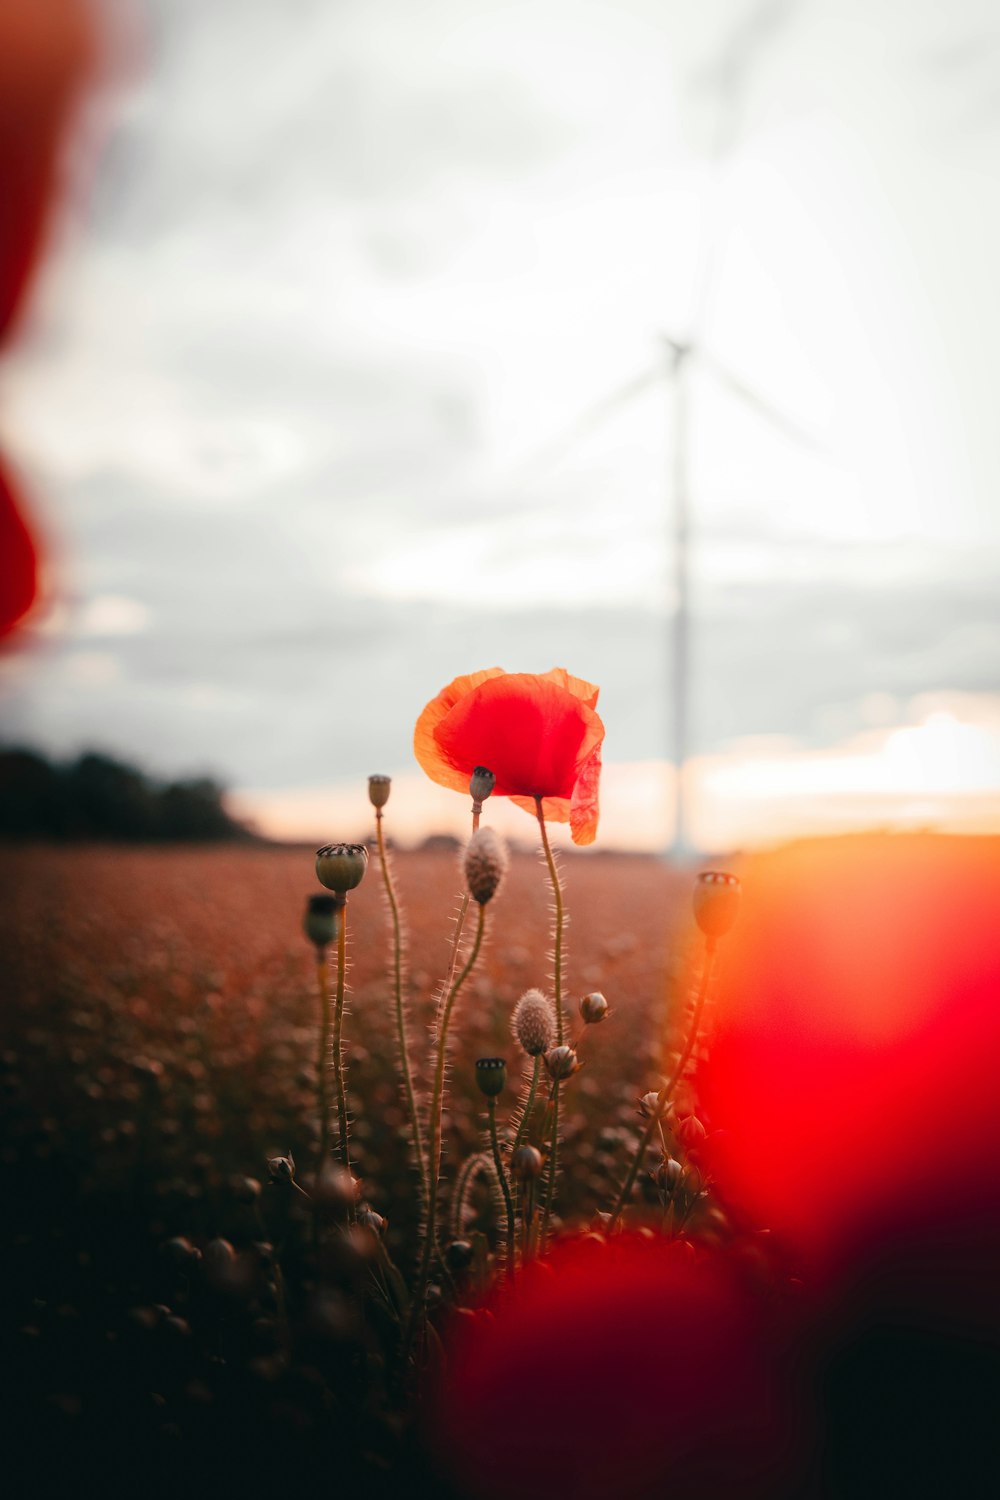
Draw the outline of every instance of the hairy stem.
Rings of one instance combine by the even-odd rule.
[[[550,1141],[550,1151],[545,1188],[545,1194],[542,1212],[541,1237],[543,1249],[547,1239],[551,1209],[555,1194],[555,1183],[558,1170],[558,1141],[559,1119],[560,1080],[554,1078],[552,1100],[552,1125]]]
[[[688,1037],[674,1070],[659,1092],[653,1111],[631,1161],[628,1173],[611,1212],[612,1222],[618,1218],[630,1196],[643,1159],[662,1116],[687,1065],[697,1041],[702,1013],[708,992],[716,945],[715,938],[707,938],[704,964]]]
[[[514,1207],[509,1184],[503,1165],[500,1153],[496,1122],[496,1099],[491,1096],[488,1100],[489,1130],[494,1163],[504,1200],[507,1223],[507,1233],[504,1251],[509,1276],[513,1279],[515,1272],[516,1248]]]
[[[403,1001],[402,966],[402,937],[400,913],[385,844],[382,824],[383,816],[381,808],[376,808],[377,840],[384,887],[390,911],[393,934],[393,964],[394,994],[398,1044],[413,1148],[419,1173],[423,1202],[427,1201],[427,1181],[422,1139],[412,1077]]]
[[[529,1133],[530,1117],[534,1109],[541,1065],[541,1056],[535,1056],[532,1076],[527,1097],[515,1135],[511,1149],[512,1157],[524,1139],[525,1135]]]
[[[340,1138],[340,1152],[344,1167],[351,1172],[349,1148],[349,1125],[343,1061],[342,1034],[345,994],[346,962],[346,918],[347,908],[346,903],[340,913],[337,959],[337,981],[333,1036],[333,1059],[336,1089]],[[352,1219],[354,1211],[352,1205],[351,1213]]]
[[[562,1001],[562,978],[565,916],[561,881],[549,841],[542,808],[541,796],[535,796],[536,813],[540,831],[543,850],[547,865],[554,898],[554,998],[557,1026],[557,1041],[559,1046],[564,1044],[564,1023]]]
[[[329,1064],[331,1022],[331,994],[325,947],[317,951],[317,975],[321,1004],[321,1020],[317,1066],[317,1084],[320,1131],[319,1161],[321,1167],[326,1158],[329,1147],[329,1102],[327,1072]]]
[[[485,906],[479,904],[476,935],[467,961],[448,989],[441,1011],[438,1029],[435,1072],[432,1097],[427,1168],[427,1215],[421,1259],[404,1346],[404,1360],[409,1351],[426,1294],[427,1281],[436,1238],[436,1220],[441,1154],[441,1125],[448,1026],[455,1001],[479,954],[484,932]]]

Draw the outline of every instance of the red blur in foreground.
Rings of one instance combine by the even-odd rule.
[[[757,1224],[779,1231],[816,1274],[871,1255],[874,1244],[937,1216],[975,1228],[1000,1223],[1000,1185],[996,1168],[1000,1146],[1000,882],[996,841],[928,835],[868,836],[805,844],[755,859],[743,872],[745,899],[741,918],[721,954],[715,1031],[699,1091],[723,1144],[713,1163],[722,1197],[744,1209]]]
[[[769,1308],[760,1307],[725,1261],[693,1257],[688,1247],[639,1232],[604,1241],[591,1235],[559,1242],[546,1262],[524,1267],[515,1293],[497,1296],[490,1311],[469,1316],[450,1343],[448,1373],[434,1403],[431,1438],[439,1460],[462,1494],[491,1497],[644,1497],[656,1495],[775,1497],[793,1490],[796,1437],[801,1431],[781,1378]]]
[[[40,248],[55,182],[58,154],[68,114],[94,53],[89,7],[79,0],[0,0],[0,181],[3,198],[0,225],[0,343],[4,342],[23,300]],[[24,518],[24,508],[9,478],[0,470],[0,639],[11,632],[34,601],[37,584],[37,549]]]

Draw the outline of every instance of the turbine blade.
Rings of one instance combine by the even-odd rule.
[[[820,451],[823,447],[819,440],[785,416],[756,393],[711,356],[699,351],[699,359],[722,386],[726,388],[772,425],[801,446]]]
[[[537,470],[550,468],[573,449],[580,442],[629,405],[644,392],[667,378],[662,361],[658,361],[584,410],[561,436],[545,444],[516,465],[516,472],[520,479]]]

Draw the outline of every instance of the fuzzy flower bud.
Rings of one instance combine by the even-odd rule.
[[[739,910],[742,885],[736,876],[722,872],[709,871],[698,874],[693,895],[693,906],[696,922],[703,933],[710,939],[716,939],[725,935],[734,924]]]
[[[336,843],[321,847],[316,853],[316,873],[321,884],[338,893],[344,893],[358,886],[366,873],[369,856],[367,847],[362,844]]]
[[[372,806],[377,809],[384,807],[389,799],[391,784],[391,778],[383,774],[373,774],[368,777],[368,790],[369,800]]]
[[[474,804],[478,804],[481,811],[481,803],[491,795],[496,783],[496,775],[486,767],[478,766],[474,768],[470,783],[470,791]]]
[[[540,1177],[543,1167],[543,1158],[541,1152],[535,1147],[529,1144],[523,1144],[514,1151],[511,1160],[512,1171],[517,1180],[523,1183]]]
[[[545,1055],[545,1065],[550,1077],[554,1080],[560,1080],[567,1079],[578,1070],[581,1065],[573,1048],[567,1045],[561,1045],[550,1049]]]
[[[659,1101],[659,1094],[655,1091],[649,1091],[640,1098],[638,1107],[640,1115],[646,1118],[652,1118],[660,1116],[662,1112]]]
[[[323,893],[308,896],[306,910],[303,921],[303,929],[306,936],[318,949],[322,949],[335,941],[338,935],[339,919],[338,914],[341,903],[335,895]]]
[[[468,891],[481,907],[494,896],[500,885],[507,868],[507,855],[503,844],[492,829],[481,828],[471,836],[464,855],[463,865]]]
[[[556,1035],[556,1023],[552,1005],[544,994],[539,989],[529,989],[521,997],[515,1006],[512,1018],[512,1029],[515,1039],[526,1054],[531,1057],[539,1056],[547,1052],[554,1044]]]
[[[476,1081],[480,1091],[485,1097],[495,1097],[501,1093],[506,1083],[506,1060],[498,1057],[486,1057],[477,1059],[475,1067]]]
[[[583,996],[579,1003],[580,1014],[585,1024],[592,1025],[603,1021],[609,1013],[609,1004],[602,993],[596,991]]]

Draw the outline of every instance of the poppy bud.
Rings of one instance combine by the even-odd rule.
[[[496,783],[496,775],[486,767],[478,766],[474,768],[470,783],[470,793],[474,803],[480,804],[492,794]]]
[[[689,1115],[682,1120],[677,1127],[676,1134],[677,1138],[686,1149],[690,1150],[697,1147],[706,1138],[706,1130],[703,1124],[693,1115]]]
[[[359,1210],[357,1218],[358,1224],[368,1229],[380,1238],[384,1233],[387,1225],[386,1219],[367,1205]]]
[[[306,910],[303,922],[303,929],[307,938],[320,950],[336,940],[338,933],[338,912],[340,904],[336,896],[323,893],[308,896]]]
[[[271,1181],[284,1182],[294,1181],[295,1175],[295,1163],[290,1150],[287,1155],[267,1159],[267,1167]]]
[[[374,808],[379,809],[385,806],[389,798],[391,786],[391,777],[381,774],[373,774],[368,777],[368,789],[369,801]]]
[[[336,843],[321,847],[316,853],[316,873],[321,884],[338,893],[344,893],[359,885],[366,872],[369,858],[367,847],[362,844]]]
[[[609,1005],[604,995],[596,991],[583,996],[579,1003],[580,1014],[585,1024],[596,1024],[604,1020],[609,1012]]]
[[[658,1117],[661,1113],[658,1092],[649,1090],[639,1101],[639,1114],[646,1118]]]
[[[696,922],[703,933],[710,939],[720,938],[728,932],[735,922],[740,904],[741,884],[736,876],[722,872],[709,871],[698,874],[693,894],[693,906]]]
[[[680,1163],[672,1158],[667,1158],[658,1167],[655,1174],[655,1179],[659,1188],[669,1196],[673,1195],[679,1184],[683,1170]]]
[[[512,1018],[512,1028],[515,1039],[528,1056],[537,1057],[548,1051],[556,1040],[556,1024],[552,1005],[544,994],[539,989],[530,989],[521,996],[515,1007]]]
[[[576,1072],[580,1066],[576,1053],[573,1048],[567,1045],[560,1045],[549,1050],[545,1055],[545,1065],[550,1077],[554,1080],[566,1079]]]
[[[507,868],[507,856],[503,844],[492,829],[482,828],[473,834],[467,846],[464,857],[464,871],[469,892],[481,907],[490,900],[497,891]]]
[[[451,1272],[461,1272],[470,1266],[474,1258],[474,1249],[472,1244],[465,1240],[454,1240],[448,1244],[445,1250],[445,1260]]]
[[[482,1094],[487,1097],[494,1097],[500,1094],[505,1086],[506,1080],[506,1063],[505,1059],[497,1057],[478,1058],[475,1067],[477,1084]]]
[[[543,1168],[543,1160],[541,1152],[535,1147],[529,1144],[523,1144],[515,1150],[511,1159],[512,1169],[515,1177],[522,1183],[536,1179],[540,1176]]]

